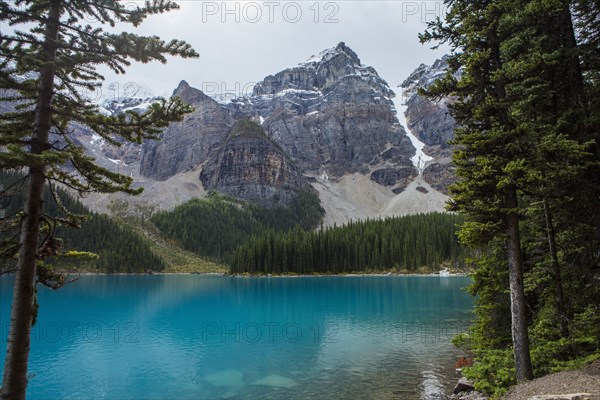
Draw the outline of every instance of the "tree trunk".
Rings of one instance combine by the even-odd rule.
[[[549,203],[547,198],[544,198],[544,211],[545,215],[548,241],[549,245],[549,249],[552,259],[553,278],[555,287],[555,299],[557,310],[559,315],[561,336],[565,338],[569,336],[569,331],[563,292],[560,265],[557,253],[557,248],[555,238],[556,234],[555,233],[552,214]]]
[[[520,382],[533,379],[532,367],[529,347],[528,328],[523,280],[523,265],[518,214],[518,203],[516,187],[507,188],[504,206],[510,210],[505,217],[507,242],[511,311],[511,329],[517,382]],[[500,46],[501,42],[498,35],[499,16],[495,18],[492,29],[488,31],[488,43],[490,50],[490,63],[493,71],[502,71],[503,65]],[[494,83],[497,99],[503,103],[506,99],[506,89],[504,79],[499,77]],[[498,117],[504,129],[511,129],[512,127],[507,110],[501,106],[498,110]]]
[[[566,86],[569,94],[569,101],[568,105],[572,107],[585,107],[585,103],[582,99],[585,93],[584,86],[584,81],[583,74],[579,57],[578,47],[575,29],[573,25],[573,15],[572,15],[569,2],[565,1],[559,17],[558,28],[562,47],[569,51],[565,60],[565,75],[560,77]]]
[[[517,211],[518,205],[516,189],[510,188],[507,194],[507,208],[511,209],[506,218],[506,231],[508,243],[508,259],[512,325],[512,338],[517,380],[519,382],[533,379],[533,377],[529,346],[528,327],[526,313],[526,305],[523,281],[523,265],[520,238],[520,231]]]
[[[29,169],[27,193],[20,235],[20,247],[11,313],[11,323],[8,339],[2,386],[0,393],[1,399],[25,400],[26,394],[28,359],[30,347],[30,333],[35,311],[34,303],[37,254],[45,175],[45,165],[32,165]],[[30,152],[34,154],[40,154],[47,149],[51,120],[51,104],[53,95],[56,52],[60,13],[60,0],[51,0],[46,28],[43,55],[45,61],[40,72],[39,95],[36,110]]]

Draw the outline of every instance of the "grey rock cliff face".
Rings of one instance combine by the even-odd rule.
[[[311,190],[309,183],[298,168],[281,149],[270,140],[259,125],[246,120],[236,122],[223,147],[217,152],[211,155],[202,170],[200,178],[205,188],[215,190],[262,206],[287,205],[301,192]]]
[[[394,123],[394,114],[386,107],[371,105],[340,104],[331,106],[321,112],[310,115],[300,115],[285,109],[278,109],[263,125],[268,135],[285,149],[299,164],[306,171],[317,172],[322,170],[334,177],[354,172],[369,172],[368,164],[383,157],[389,146],[398,150],[397,156],[389,161],[395,164],[407,159],[414,153],[412,145],[404,135],[401,127]]]
[[[340,43],[303,63],[267,77],[255,86],[252,95],[221,104],[183,81],[173,93],[196,108],[183,122],[173,124],[164,131],[161,142],[151,141],[143,145],[140,171],[142,175],[163,181],[178,173],[203,165],[202,180],[206,186],[235,196],[251,198],[247,193],[242,180],[233,184],[232,170],[244,174],[243,168],[258,150],[255,142],[230,137],[230,132],[236,120],[251,120],[261,125],[267,137],[303,174],[312,175],[325,173],[334,179],[348,173],[373,174],[372,179],[385,185],[398,192],[404,188],[408,179],[417,173],[409,160],[415,150],[398,121],[392,100],[394,93],[373,68],[363,65],[354,51],[344,44]],[[248,193],[263,192],[258,198],[265,199],[273,183],[268,180],[269,175],[255,169],[252,176],[267,180],[248,185],[263,185],[261,189],[249,189]],[[399,169],[398,173],[389,173],[390,169]],[[217,172],[228,165],[224,174]],[[248,153],[248,147],[256,150]],[[244,154],[233,154],[237,150]]]
[[[256,85],[252,99],[260,116],[265,118],[263,126],[269,137],[282,146],[303,169],[310,172],[326,171],[332,177],[354,172],[369,172],[368,164],[382,158],[382,154],[392,148],[397,150],[396,156],[388,161],[394,165],[407,160],[414,154],[414,149],[403,129],[398,123],[391,99],[393,92],[373,68],[362,65],[357,55],[342,42],[336,48],[327,50],[298,66],[268,77]]]
[[[448,195],[448,187],[457,180],[451,161],[452,146],[448,143],[453,139],[456,125],[448,110],[448,105],[452,99],[445,98],[438,101],[432,101],[418,94],[418,89],[426,88],[445,75],[448,67],[447,57],[443,57],[430,66],[422,64],[402,83],[403,95],[408,99],[406,113],[407,125],[414,135],[427,145],[425,151],[437,160],[427,166],[423,173],[423,179],[438,191]]]
[[[449,147],[448,141],[452,139],[455,126],[455,122],[448,112],[448,99],[443,99],[439,101],[432,101],[418,94],[417,90],[421,88],[427,88],[436,80],[444,76],[448,66],[446,57],[436,61],[432,66],[420,65],[401,85],[404,95],[407,99],[407,109],[406,118],[409,129],[424,143],[429,146],[438,146],[444,149]]]
[[[173,94],[196,108],[194,112],[186,116],[183,121],[171,124],[163,133],[161,141],[146,141],[143,146],[140,171],[142,175],[160,180],[164,180],[178,173],[190,170],[206,161],[212,153],[216,152],[222,145],[233,125],[234,121],[229,112],[214,100],[199,90],[191,87],[183,80]]]

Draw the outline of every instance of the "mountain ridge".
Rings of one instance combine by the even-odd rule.
[[[229,135],[237,120],[249,120],[261,127],[268,141],[263,141],[264,147],[252,145],[253,150],[236,147],[235,151],[255,155],[265,151],[271,141],[297,167],[302,179],[293,179],[263,190],[255,183],[224,193],[267,205],[276,205],[281,198],[290,200],[288,187],[304,186],[298,182],[306,180],[320,193],[324,208],[329,211],[325,223],[331,224],[364,218],[404,215],[419,210],[409,198],[420,198],[414,183],[419,176],[412,158],[416,151],[398,119],[393,100],[395,93],[373,67],[362,64],[357,54],[341,41],[337,46],[326,50],[295,66],[266,77],[256,85],[251,95],[219,102],[182,80],[173,93],[194,106],[195,111],[163,131],[162,141],[148,141],[141,146],[138,163],[118,165],[136,178],[136,184],[146,188],[146,193],[131,202],[148,203],[157,209],[169,209],[189,199],[204,196],[207,189],[219,189],[219,183],[214,173],[228,142]],[[423,211],[443,211],[443,204],[447,198],[430,185],[426,191],[437,199],[433,208],[423,205]],[[115,196],[100,196],[91,201],[106,209]],[[390,207],[393,200],[406,190],[412,191],[402,196],[413,206],[404,206],[397,201]],[[232,157],[237,160],[248,159],[243,157]]]

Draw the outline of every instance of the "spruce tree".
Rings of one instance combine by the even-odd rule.
[[[86,126],[110,143],[118,145],[122,140],[140,143],[147,138],[157,138],[162,129],[171,122],[179,120],[191,109],[178,99],[165,100],[153,105],[143,114],[128,112],[115,116],[106,116],[82,94],[100,88],[103,78],[96,68],[103,65],[118,73],[123,73],[132,60],[144,63],[152,61],[166,62],[166,56],[197,57],[197,53],[187,43],[177,40],[166,42],[155,36],[145,37],[126,32],[119,33],[105,32],[101,25],[129,24],[136,27],[148,16],[174,10],[178,6],[169,0],[153,0],[134,8],[117,0],[18,0],[0,3],[0,24],[12,27],[0,33],[0,83],[2,92],[0,100],[8,110],[0,120],[0,168],[27,171],[27,194],[23,210],[7,352],[0,396],[5,399],[25,399],[31,327],[35,319],[35,283],[45,279],[36,268],[40,255],[54,255],[57,251],[53,235],[39,236],[43,224],[53,225],[52,220],[42,214],[42,199],[45,183],[60,183],[82,194],[90,191],[140,193],[139,189],[132,188],[132,178],[99,167],[73,139],[73,128],[76,124]],[[65,222],[76,226],[77,221],[69,217]],[[96,21],[93,26],[85,21]]]
[[[573,293],[573,285],[587,286],[593,279],[597,261],[591,254],[598,245],[600,203],[598,199],[599,163],[598,140],[599,136],[597,96],[591,95],[598,86],[598,2],[553,0],[475,2],[450,1],[450,12],[445,22],[436,21],[421,39],[449,42],[453,49],[449,74],[429,91],[430,96],[456,96],[451,110],[459,126],[455,133],[456,150],[453,158],[460,180],[453,188],[454,200],[451,208],[468,216],[460,232],[463,242],[481,247],[474,292],[480,295],[475,331],[478,345],[489,350],[504,350],[501,333],[495,340],[482,339],[484,329],[490,333],[501,307],[495,307],[493,297],[501,296],[504,262],[508,264],[508,280],[511,290],[512,338],[517,381],[530,378],[531,366],[527,369],[527,323],[531,320],[537,354],[536,371],[549,371],[548,361],[539,360],[540,348],[551,340],[556,340],[552,352],[564,345],[570,336],[569,319],[575,319],[595,292]],[[515,303],[526,298],[514,290],[525,285],[528,292],[527,315],[518,316]],[[557,356],[567,359],[575,354],[577,339],[573,339],[573,345]],[[578,299],[566,301],[564,276],[567,271],[567,287]],[[547,309],[552,309],[554,327],[545,330],[549,322]],[[499,271],[490,274],[490,267],[495,264]]]
[[[449,42],[455,52],[449,62],[451,69],[445,79],[435,84],[429,93],[430,97],[454,95],[458,99],[451,107],[451,112],[460,127],[456,129],[453,143],[457,148],[453,155],[453,160],[459,180],[452,188],[453,198],[450,210],[467,214],[468,220],[462,227],[460,234],[462,240],[468,245],[483,245],[500,236],[505,238],[511,300],[512,338],[517,381],[530,380],[533,376],[529,345],[525,295],[523,283],[523,259],[519,218],[520,207],[517,183],[509,168],[512,162],[522,157],[523,133],[516,128],[507,108],[507,93],[502,50],[507,33],[502,30],[511,10],[507,1],[452,1],[445,23],[439,20],[429,25],[430,29],[420,36],[422,41],[434,41]],[[461,79],[455,78],[460,69]]]
[[[518,129],[527,134],[529,154],[512,163],[511,169],[528,203],[531,216],[539,215],[547,244],[543,261],[549,266],[549,275],[553,277],[555,305],[562,337],[569,336],[567,313],[563,291],[560,252],[557,238],[570,221],[563,221],[561,209],[576,207],[570,199],[572,194],[580,191],[586,170],[593,164],[592,150],[593,142],[585,141],[584,124],[586,117],[585,91],[569,1],[538,1],[529,1],[507,24],[510,31],[517,32],[507,42],[505,53],[508,94],[511,114]],[[558,29],[546,29],[553,25]]]

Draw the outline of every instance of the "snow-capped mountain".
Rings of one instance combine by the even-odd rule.
[[[101,155],[107,164],[133,175],[147,190],[136,201],[159,208],[169,208],[212,189],[263,205],[285,204],[300,191],[316,189],[327,212],[325,224],[342,223],[350,220],[442,210],[447,198],[419,177],[415,165],[415,138],[410,139],[399,120],[403,120],[404,106],[387,83],[373,68],[362,63],[357,54],[343,42],[294,66],[268,76],[255,85],[251,95],[219,102],[182,80],[173,93],[194,107],[195,111],[185,117],[183,121],[171,124],[163,133],[161,141],[148,141],[141,147],[135,146],[113,149],[91,134],[86,139],[88,148],[96,155]],[[98,104],[103,112],[112,114],[132,110],[141,111],[157,98],[137,97]],[[425,66],[421,75],[413,74],[413,90],[426,79]],[[239,125],[242,120],[251,120],[255,125]]]
[[[162,98],[159,96],[151,96],[147,97],[123,97],[115,99],[103,99],[97,104],[101,112],[106,115],[114,115],[129,111],[133,111],[139,113],[145,112],[151,104],[157,102]]]
[[[445,56],[440,59],[436,60],[433,65],[429,66],[429,65],[421,64],[401,83],[403,102],[408,103],[413,98],[418,95],[417,91],[421,88],[427,88],[437,81],[445,76],[448,68],[448,56]]]
[[[181,123],[173,125],[165,131],[162,141],[145,144],[141,170],[143,175],[154,178],[166,179],[175,174],[192,169],[204,162],[223,145],[235,120],[250,119],[260,124],[269,139],[279,146],[308,176],[336,178],[351,173],[359,173],[369,176],[371,180],[400,193],[417,174],[410,159],[415,150],[397,119],[393,101],[394,92],[372,67],[363,65],[355,52],[343,43],[339,43],[336,47],[326,50],[319,55],[297,65],[266,77],[254,87],[252,95],[222,105],[183,82],[174,93],[192,103],[197,110]]]
[[[139,173],[139,163],[141,159],[141,146],[136,144],[123,142],[122,146],[116,146],[111,144],[85,126],[75,125],[75,129],[74,133],[76,140],[85,147],[90,155],[94,156],[99,164],[106,168],[122,173],[130,174]],[[133,111],[137,113],[144,113],[152,103],[159,101],[162,97],[154,96],[148,97],[126,97],[114,99],[101,99],[97,104],[99,111],[105,115],[116,115],[128,111]]]

